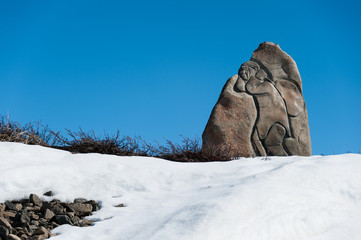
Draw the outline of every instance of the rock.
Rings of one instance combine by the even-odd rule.
[[[80,220],[80,226],[83,227],[87,226],[91,226],[94,222],[90,220],[84,218],[81,222]]]
[[[36,214],[33,212],[32,212],[28,215],[30,215],[30,219],[33,220],[38,220],[40,217]]]
[[[15,207],[17,210],[18,211],[22,210],[23,206],[21,203],[17,203],[16,202]]]
[[[251,60],[242,64],[237,75],[230,78],[226,83],[212,112],[202,136],[203,144],[202,151],[209,153],[217,150],[230,152],[230,157],[247,157],[271,155],[283,156],[292,155],[311,156],[311,145],[306,105],[303,98],[302,83],[296,64],[292,58],[280,49],[277,44],[266,42],[261,44],[253,53]]]
[[[35,235],[41,235],[45,237],[46,238],[48,238],[49,234],[49,231],[44,227],[40,227],[35,233]]]
[[[66,215],[68,215],[70,217],[74,217],[75,216],[75,212],[71,211],[67,212]]]
[[[55,228],[59,226],[61,225],[55,222],[51,222],[52,227]]]
[[[37,231],[38,227],[39,226],[33,225],[29,225],[28,228],[29,232],[28,230],[30,236],[31,235],[32,235]]]
[[[16,212],[14,211],[2,211],[4,212],[0,212],[0,216],[7,218],[15,218],[16,214]]]
[[[18,235],[19,236],[21,240],[25,240],[28,239],[28,235],[27,235],[23,233]]]
[[[75,214],[81,217],[83,216],[87,216],[91,214],[93,208],[91,204],[75,203],[73,203],[69,205],[69,207],[70,209],[75,212]]]
[[[98,211],[99,210],[99,206],[97,202],[93,200],[91,200],[84,203],[88,203],[92,205],[92,211]]]
[[[21,240],[19,237],[13,234],[9,234],[6,239],[7,240]]]
[[[29,240],[43,240],[48,238],[43,235],[36,235],[31,237],[30,236]]]
[[[55,213],[56,215],[63,214],[64,212],[64,207],[59,203],[54,203],[56,204],[51,207],[51,211]]]
[[[44,214],[44,218],[48,220],[52,219],[55,215],[51,210],[47,209],[46,209]]]
[[[80,224],[82,218],[91,214],[93,209],[99,209],[96,201],[79,198],[74,200],[74,203],[66,203],[55,199],[50,202],[40,200],[35,194],[31,194],[29,199],[22,199],[18,201],[8,201],[4,204],[0,203],[0,240],[8,239],[8,235],[14,235],[9,238],[18,237],[22,240],[27,239],[45,239],[56,235],[51,233],[51,229],[59,226],[62,224],[69,224],[75,226],[88,226],[92,224],[92,221],[86,220]],[[16,211],[10,209],[18,209]]]
[[[35,194],[30,194],[29,198],[30,202],[37,206],[41,207],[43,204],[42,200]]]
[[[205,129],[202,136],[203,144],[202,150],[212,155],[221,152],[229,152],[231,157],[240,156],[256,156],[255,152],[250,141],[253,126],[257,118],[257,112],[254,101],[252,96],[235,91],[235,85],[238,79],[238,74],[228,79],[216,104],[213,109]]]
[[[0,226],[3,226],[10,230],[12,227],[8,220],[6,218],[2,217],[0,217]]]
[[[20,222],[23,224],[27,224],[31,221],[30,220],[29,212],[25,209],[21,212],[20,217]]]
[[[6,239],[6,238],[9,233],[9,232],[8,228],[4,227],[5,226],[0,226],[0,238],[5,239]]]
[[[33,220],[29,223],[32,225],[39,226],[39,221]]]
[[[54,193],[51,191],[49,191],[43,194],[45,196],[54,196]]]
[[[48,220],[43,218],[41,218],[38,220],[40,225],[46,225],[48,222]]]
[[[87,200],[83,198],[75,198],[74,201],[74,203],[83,203],[87,202]]]
[[[49,202],[43,202],[43,204],[41,208],[41,211],[44,213],[46,209],[51,209],[54,204],[53,204]]]
[[[6,205],[4,203],[0,203],[0,212],[5,211]]]
[[[6,207],[6,211],[7,210],[17,211],[17,209],[15,205],[16,204],[11,203],[10,201],[6,201],[5,203]]]
[[[72,221],[73,225],[77,226],[81,226],[79,224],[80,218],[77,216],[69,216],[71,220],[71,223]]]
[[[56,215],[55,218],[56,223],[61,224],[59,225],[67,224],[72,225],[72,223],[70,219],[67,215]]]
[[[126,206],[122,203],[115,206],[116,207],[124,207]]]

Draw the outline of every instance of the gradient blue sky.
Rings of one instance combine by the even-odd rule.
[[[350,1],[169,1],[15,1],[0,1],[0,108],[3,115],[10,114],[12,119],[20,122],[41,121],[56,130],[70,129],[77,130],[79,126],[86,130],[94,129],[100,135],[105,131],[111,133],[119,129],[123,135],[139,135],[148,140],[160,141],[164,138],[180,141],[179,135],[190,136],[201,135],[214,105],[226,80],[237,72],[240,65],[247,60],[262,41],[273,41],[296,60],[303,82],[304,97],[308,108],[313,154],[330,154],[345,153],[349,151],[358,153],[361,149],[361,81],[360,77],[361,33],[360,1]]]

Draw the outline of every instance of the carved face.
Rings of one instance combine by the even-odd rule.
[[[255,75],[260,69],[259,65],[256,62],[252,61],[248,61],[244,63],[243,63],[240,68],[239,71],[239,75],[243,80],[247,82],[252,76],[256,76]]]
[[[255,75],[256,74],[256,70],[248,66],[241,66],[241,68],[239,72],[240,77],[245,81],[247,81],[251,78],[250,77]]]

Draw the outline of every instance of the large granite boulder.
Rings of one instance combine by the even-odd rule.
[[[227,151],[231,157],[247,157],[272,155],[277,156],[285,156],[294,155],[307,156],[311,155],[311,144],[309,131],[307,111],[302,92],[302,82],[295,62],[289,55],[282,51],[278,45],[270,42],[264,42],[254,51],[251,59],[241,65],[239,72],[227,81],[212,112],[202,136],[203,144],[203,151],[210,153],[217,151]]]

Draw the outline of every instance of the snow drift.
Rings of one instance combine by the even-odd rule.
[[[349,240],[361,239],[361,154],[348,154],[333,156],[291,157],[271,157],[268,161],[261,158],[242,158],[227,162],[193,163],[180,163],[147,157],[124,157],[96,154],[72,154],[68,152],[36,146],[32,146],[15,143],[0,143],[0,202],[26,197],[33,192],[40,196],[45,192],[51,190],[55,193],[54,197],[43,197],[43,201],[56,198],[67,202],[79,197],[100,201],[102,208],[88,219],[97,221],[93,227],[81,228],[63,225],[53,230],[58,236],[51,238],[55,240],[66,239],[109,239],[134,240],[184,239],[197,240],[244,239],[248,240],[259,239],[295,240],[302,239],[313,240],[338,239]],[[125,203],[125,208],[115,208],[119,203]]]

